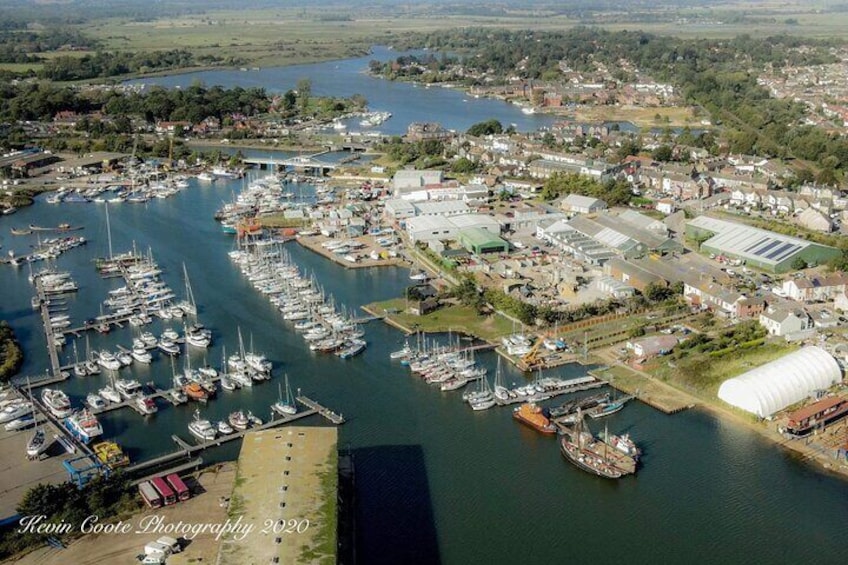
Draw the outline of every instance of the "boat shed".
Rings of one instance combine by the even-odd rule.
[[[826,389],[842,380],[841,369],[836,360],[822,348],[810,345],[737,377],[729,379],[722,383],[718,391],[718,397],[729,404],[763,418],[769,417],[775,413],[810,396],[816,391]]]
[[[742,260],[748,266],[776,273],[783,273],[793,270],[792,264],[798,259],[803,259],[809,267],[822,264],[833,258],[840,256],[841,252],[837,248],[814,243],[746,225],[705,216],[701,216],[687,222],[686,229],[686,236],[703,242],[700,247],[700,251]]]
[[[504,253],[508,252],[509,247],[508,243],[498,236],[484,229],[476,227],[471,227],[458,232],[457,238],[458,242],[470,252],[477,255],[496,252],[500,253]]]

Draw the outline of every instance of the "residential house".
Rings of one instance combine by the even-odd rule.
[[[793,334],[809,329],[811,325],[809,317],[803,309],[783,308],[768,308],[759,316],[759,323],[766,328],[769,334],[777,336],[785,336]]]

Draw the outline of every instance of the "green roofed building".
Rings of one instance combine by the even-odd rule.
[[[793,263],[800,258],[809,266],[822,264],[833,258],[841,255],[840,251],[833,247],[814,243],[746,225],[704,216],[687,221],[686,231],[687,237],[702,241],[699,251],[741,260],[748,266],[776,273],[784,273],[794,270]]]
[[[457,235],[457,241],[466,249],[470,252],[479,255],[487,253],[500,252],[507,253],[509,248],[509,244],[498,236],[484,229],[471,227],[460,231]]]

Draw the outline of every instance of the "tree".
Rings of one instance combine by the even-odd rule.
[[[476,137],[503,133],[503,126],[497,119],[491,119],[486,121],[477,123],[473,125],[468,129],[467,134]]]
[[[452,163],[451,167],[451,171],[455,173],[463,174],[474,173],[477,169],[477,163],[467,158],[463,157]]]
[[[667,162],[672,160],[673,152],[671,146],[664,144],[656,148],[652,153],[652,160],[663,162]]]
[[[296,85],[296,89],[299,103],[302,110],[304,110],[308,107],[311,94],[312,83],[309,78],[299,79]]]
[[[802,270],[807,268],[807,264],[806,260],[801,257],[796,257],[791,264],[792,269],[797,271]]]

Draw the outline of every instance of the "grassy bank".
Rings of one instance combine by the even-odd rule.
[[[15,337],[13,330],[6,321],[0,321],[0,382],[8,381],[11,377],[17,373],[23,361],[23,352]]]
[[[492,342],[503,336],[512,333],[513,322],[497,314],[483,316],[477,313],[473,308],[459,305],[447,306],[423,316],[417,316],[404,312],[407,302],[403,299],[395,299],[369,304],[365,308],[374,313],[380,315],[386,313],[386,321],[409,331],[438,332],[459,332]]]

